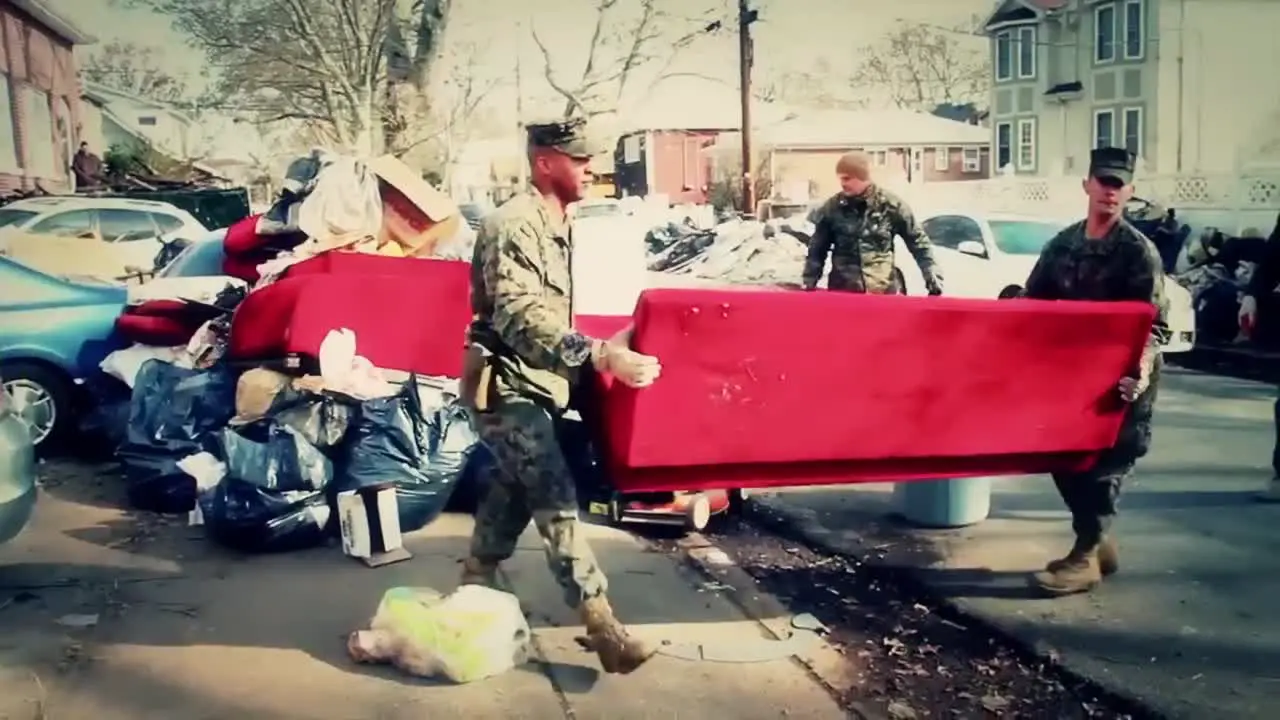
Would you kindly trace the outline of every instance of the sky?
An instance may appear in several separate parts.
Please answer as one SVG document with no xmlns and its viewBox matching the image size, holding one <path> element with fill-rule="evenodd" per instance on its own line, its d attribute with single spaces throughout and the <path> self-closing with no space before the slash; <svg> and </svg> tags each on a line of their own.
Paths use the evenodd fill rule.
<svg viewBox="0 0 1280 720">
<path fill-rule="evenodd" d="M 761 19 L 754 27 L 757 78 L 810 69 L 823 58 L 834 67 L 853 67 L 858 48 L 875 42 L 902 20 L 949 26 L 992 9 L 995 0 L 751 0 Z M 518 59 L 521 63 L 525 116 L 550 113 L 561 105 L 542 77 L 542 56 L 520 24 L 533 25 L 557 58 L 556 69 L 569 78 L 581 69 L 593 24 L 593 0 L 454 0 L 454 15 L 447 44 L 457 48 L 477 46 L 481 74 L 511 79 Z M 669 70 L 709 76 L 718 80 L 684 77 L 664 81 L 642 99 L 634 96 L 624 103 L 630 113 L 673 107 L 695 113 L 703 110 L 722 116 L 724 105 L 737 106 L 737 36 L 731 29 L 717 37 L 710 37 L 681 55 Z M 116 40 L 153 46 L 175 74 L 197 84 L 204 58 L 162 17 L 147 10 L 124 8 L 108 0 L 46 0 L 53 8 L 104 43 Z M 514 82 L 507 82 L 488 98 L 488 105 L 501 115 L 515 119 L 516 97 Z M 673 0 L 673 5 L 692 7 L 732 0 Z"/>
</svg>

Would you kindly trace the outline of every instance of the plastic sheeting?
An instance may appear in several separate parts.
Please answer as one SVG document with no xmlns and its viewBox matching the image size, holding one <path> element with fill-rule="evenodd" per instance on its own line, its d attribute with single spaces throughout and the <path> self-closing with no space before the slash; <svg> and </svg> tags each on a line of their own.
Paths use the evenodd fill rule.
<svg viewBox="0 0 1280 720">
<path fill-rule="evenodd" d="M 416 377 L 412 379 L 393 397 L 368 400 L 361 404 L 348 434 L 335 488 L 339 492 L 388 483 L 395 485 L 402 532 L 409 532 L 424 527 L 443 511 L 460 479 L 468 457 L 476 445 L 476 437 L 464 409 L 454 403 L 429 411 L 425 409 L 417 389 Z"/>
<path fill-rule="evenodd" d="M 195 508 L 197 492 L 195 480 L 178 467 L 178 461 L 216 445 L 216 436 L 234 414 L 235 376 L 224 368 L 217 367 L 202 371 L 182 368 L 156 360 L 147 360 L 139 370 L 130 403 L 128 424 L 125 439 L 116 454 L 124 470 L 129 500 L 138 509 L 164 513 L 186 513 Z"/>
</svg>

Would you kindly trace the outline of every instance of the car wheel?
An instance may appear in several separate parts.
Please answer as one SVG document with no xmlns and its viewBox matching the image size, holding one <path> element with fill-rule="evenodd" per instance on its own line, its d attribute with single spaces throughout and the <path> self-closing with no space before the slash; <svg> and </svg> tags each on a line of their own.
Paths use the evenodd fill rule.
<svg viewBox="0 0 1280 720">
<path fill-rule="evenodd" d="M 73 386 L 65 375 L 49 367 L 30 362 L 13 362 L 0 365 L 0 377 L 10 397 L 14 413 L 27 424 L 31 432 L 34 446 L 41 449 L 54 448 L 66 440 L 74 426 L 74 401 Z"/>
</svg>

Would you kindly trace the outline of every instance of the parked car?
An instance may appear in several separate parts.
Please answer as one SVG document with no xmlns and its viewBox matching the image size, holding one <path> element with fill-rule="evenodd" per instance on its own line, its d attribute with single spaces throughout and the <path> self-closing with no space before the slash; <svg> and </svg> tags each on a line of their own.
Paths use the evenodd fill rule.
<svg viewBox="0 0 1280 720">
<path fill-rule="evenodd" d="M 487 214 L 489 209 L 477 203 L 463 203 L 459 205 L 459 210 L 467 224 L 472 230 L 478 231 L 484 216 Z"/>
<path fill-rule="evenodd" d="M 59 246 L 56 255 L 71 263 L 77 257 L 91 257 L 103 267 L 86 268 L 96 275 L 121 278 L 133 269 L 149 271 L 163 246 L 160 238 L 193 240 L 206 234 L 209 230 L 192 215 L 165 202 L 122 198 L 59 196 L 49 196 L 22 200 L 0 207 L 0 248 L 20 258 L 52 240 Z M 100 244 L 93 253 L 75 253 L 78 243 L 73 241 L 86 241 Z M 67 271 L 79 273 L 87 269 L 79 265 L 67 265 Z M 54 271 L 60 270 L 49 263 L 40 263 L 45 270 Z"/>
<path fill-rule="evenodd" d="M 935 256 L 945 279 L 947 295 L 980 298 L 1001 298 L 1017 295 L 1048 241 L 1073 221 L 1013 214 L 936 211 L 920 215 L 921 226 L 933 244 Z M 1170 333 L 1162 351 L 1167 354 L 1191 351 L 1195 338 L 1195 315 L 1190 292 L 1165 275 L 1164 290 L 1170 306 Z M 909 296 L 925 294 L 922 276 L 899 239 L 897 251 L 898 257 L 908 259 L 897 263 Z"/>
<path fill-rule="evenodd" d="M 84 277 L 56 276 L 36 270 L 13 259 L 0 257 L 0 354 L 0 376 L 9 395 L 12 411 L 30 427 L 33 441 L 37 447 L 52 446 L 68 438 L 75 430 L 77 416 L 84 406 L 83 381 L 99 372 L 100 361 L 123 344 L 115 332 L 115 322 L 126 304 L 127 291 L 124 285 Z"/>
<path fill-rule="evenodd" d="M 28 425 L 14 412 L 13 403 L 3 383 L 4 378 L 0 376 L 0 543 L 8 542 L 20 533 L 30 519 L 37 498 L 35 451 Z"/>
</svg>

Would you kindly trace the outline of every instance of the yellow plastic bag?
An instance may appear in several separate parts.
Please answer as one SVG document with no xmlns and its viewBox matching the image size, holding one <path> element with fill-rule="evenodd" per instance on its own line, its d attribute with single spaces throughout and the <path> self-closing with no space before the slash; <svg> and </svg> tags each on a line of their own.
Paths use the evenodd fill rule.
<svg viewBox="0 0 1280 720">
<path fill-rule="evenodd" d="M 528 661 L 530 654 L 531 632 L 515 595 L 476 585 L 465 585 L 445 598 L 430 588 L 397 587 L 386 591 L 368 630 L 353 632 L 348 641 L 348 652 L 356 662 L 392 664 L 408 674 L 424 677 L 443 676 L 456 683 L 469 683 L 499 674 Z"/>
</svg>

